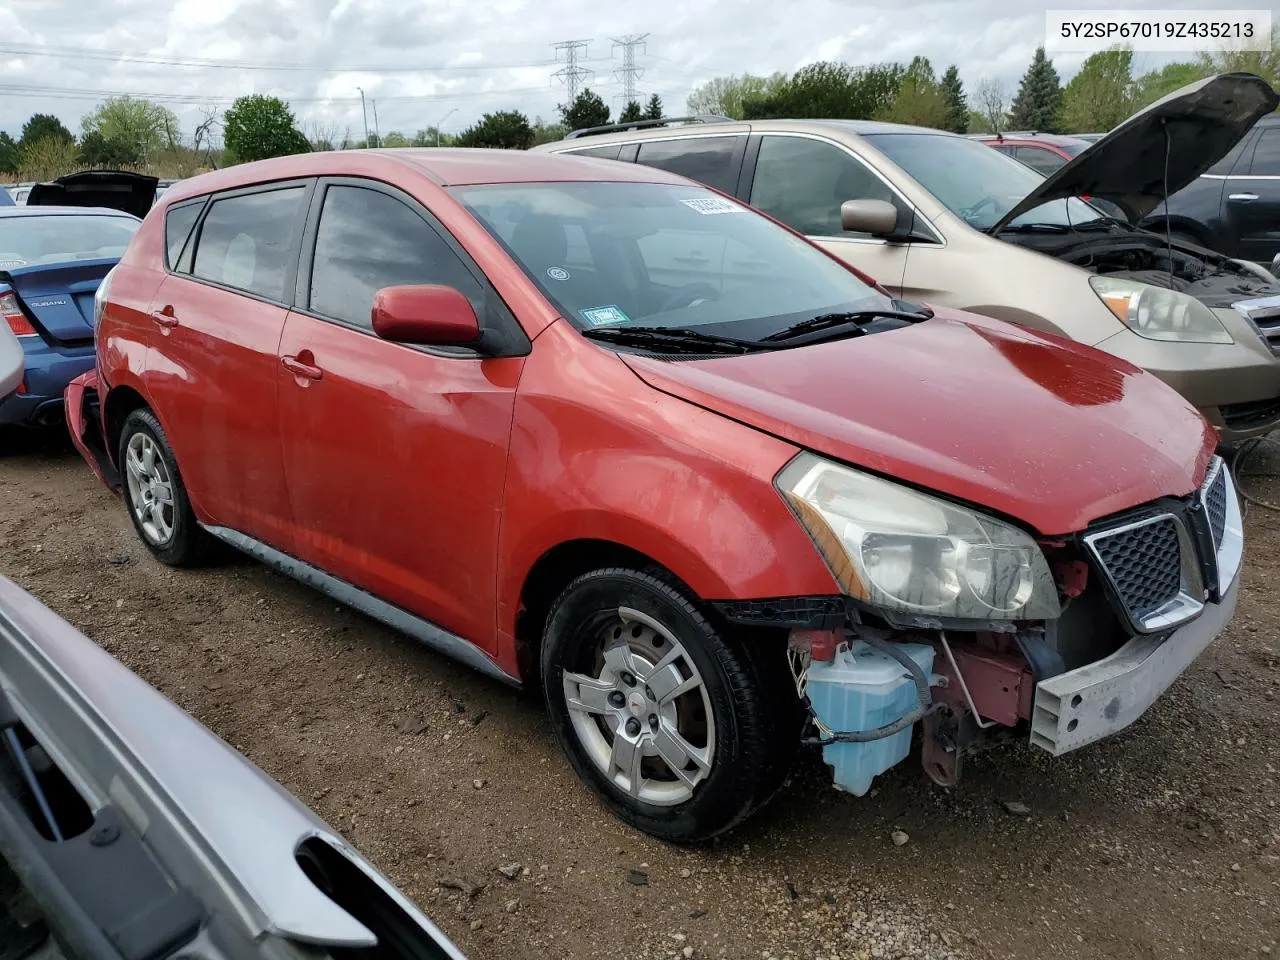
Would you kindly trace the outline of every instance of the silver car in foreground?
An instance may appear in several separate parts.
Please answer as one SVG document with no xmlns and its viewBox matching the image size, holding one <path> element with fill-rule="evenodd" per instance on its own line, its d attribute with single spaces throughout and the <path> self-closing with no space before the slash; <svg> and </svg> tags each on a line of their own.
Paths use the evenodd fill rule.
<svg viewBox="0 0 1280 960">
<path fill-rule="evenodd" d="M 0 576 L 0 955 L 15 960 L 225 960 L 320 960 L 329 956 L 462 960 L 462 954 L 425 916 L 330 828 L 256 767 L 35 599 Z"/>
</svg>

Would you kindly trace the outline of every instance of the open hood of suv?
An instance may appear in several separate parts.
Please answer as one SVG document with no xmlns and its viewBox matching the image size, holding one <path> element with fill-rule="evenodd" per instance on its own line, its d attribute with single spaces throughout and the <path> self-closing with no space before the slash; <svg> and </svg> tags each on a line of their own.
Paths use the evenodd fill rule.
<svg viewBox="0 0 1280 960">
<path fill-rule="evenodd" d="M 1218 439 L 1212 428 L 1182 397 L 1152 375 L 1099 351 L 1033 331 L 935 306 L 935 318 L 901 329 L 791 349 L 703 360 L 673 360 L 621 353 L 621 359 L 652 387 L 829 457 L 1015 518 L 1041 534 L 1060 535 L 1084 529 L 1091 521 L 1167 496 L 1184 496 L 1196 490 Z"/>
<path fill-rule="evenodd" d="M 155 200 L 158 178 L 125 171 L 87 171 L 65 176 L 51 182 L 35 184 L 27 197 L 27 206 L 66 206 L 110 208 L 120 210 L 141 218 L 145 217 Z"/>
<path fill-rule="evenodd" d="M 1087 196 L 1116 202 L 1135 220 L 1145 216 L 1171 194 L 1185 187 L 1225 156 L 1259 119 L 1277 108 L 1280 98 L 1265 80 L 1252 74 L 1234 73 L 1218 75 L 1183 87 L 1133 115 L 1049 177 L 1008 212 L 990 231 L 993 235 L 1020 215 L 1042 204 L 1060 198 Z"/>
</svg>

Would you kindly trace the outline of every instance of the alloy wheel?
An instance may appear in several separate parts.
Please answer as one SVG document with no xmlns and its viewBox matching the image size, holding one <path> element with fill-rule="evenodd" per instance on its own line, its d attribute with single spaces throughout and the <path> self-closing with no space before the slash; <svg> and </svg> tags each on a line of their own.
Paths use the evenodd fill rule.
<svg viewBox="0 0 1280 960">
<path fill-rule="evenodd" d="M 584 659 L 585 672 L 563 671 L 563 692 L 574 732 L 588 757 L 615 786 L 637 800 L 659 806 L 673 806 L 691 799 L 694 790 L 710 773 L 715 753 L 715 723 L 707 686 L 683 644 L 657 620 L 637 610 L 621 607 L 601 625 L 593 650 Z"/>
<path fill-rule="evenodd" d="M 153 546 L 164 546 L 172 539 L 174 530 L 174 509 L 173 490 L 168 469 L 155 440 L 146 433 L 140 431 L 133 434 L 128 443 L 125 460 L 125 469 L 130 504 L 142 533 Z"/>
</svg>

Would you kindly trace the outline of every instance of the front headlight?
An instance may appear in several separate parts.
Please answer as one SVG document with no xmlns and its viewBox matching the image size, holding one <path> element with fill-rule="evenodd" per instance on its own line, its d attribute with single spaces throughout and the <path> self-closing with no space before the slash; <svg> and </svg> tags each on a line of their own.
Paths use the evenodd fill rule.
<svg viewBox="0 0 1280 960">
<path fill-rule="evenodd" d="M 884 609 L 934 617 L 983 620 L 1031 620 L 1056 618 L 1060 612 L 1057 591 L 1042 551 L 1028 534 L 1003 522 L 804 452 L 795 458 L 776 478 L 779 489 L 809 533 L 846 594 Z"/>
<path fill-rule="evenodd" d="M 1121 278 L 1106 276 L 1092 276 L 1089 282 L 1095 293 L 1118 319 L 1140 336 L 1154 340 L 1230 344 L 1234 340 L 1212 310 L 1191 296 L 1172 290 Z"/>
</svg>

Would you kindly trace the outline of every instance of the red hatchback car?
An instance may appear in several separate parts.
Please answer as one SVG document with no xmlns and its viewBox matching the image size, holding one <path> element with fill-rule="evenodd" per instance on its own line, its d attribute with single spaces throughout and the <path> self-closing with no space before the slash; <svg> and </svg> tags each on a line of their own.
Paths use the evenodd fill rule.
<svg viewBox="0 0 1280 960">
<path fill-rule="evenodd" d="M 1122 729 L 1142 713 L 1223 627 L 1235 605 L 1242 544 L 1239 508 L 1210 427 L 1161 381 L 1092 349 L 984 318 L 892 300 L 873 282 L 763 215 L 709 189 L 651 167 L 544 154 L 404 150 L 312 154 L 240 166 L 179 183 L 161 198 L 97 296 L 97 367 L 68 390 L 69 421 L 78 446 L 107 482 L 118 485 L 140 537 L 163 563 L 195 564 L 222 540 L 498 679 L 542 684 L 556 735 L 581 777 L 630 823 L 672 841 L 705 838 L 730 828 L 772 796 L 803 742 L 821 747 L 838 786 L 858 795 L 909 751 L 914 726 L 922 727 L 924 766 L 937 781 L 955 783 L 965 751 L 990 726 L 1021 728 L 1035 745 L 1058 754 Z"/>
</svg>

